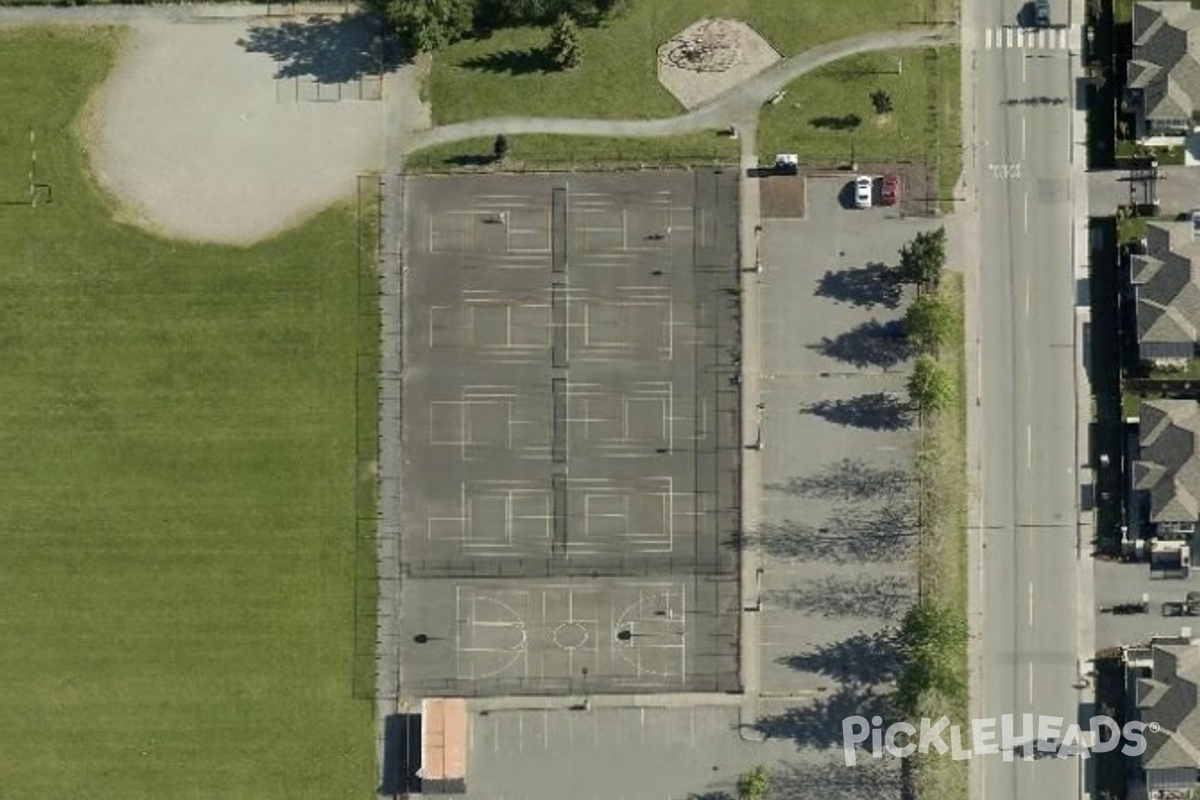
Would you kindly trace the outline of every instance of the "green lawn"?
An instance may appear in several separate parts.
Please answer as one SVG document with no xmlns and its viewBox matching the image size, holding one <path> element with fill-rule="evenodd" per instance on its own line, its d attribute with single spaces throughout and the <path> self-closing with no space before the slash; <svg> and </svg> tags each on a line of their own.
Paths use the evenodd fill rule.
<svg viewBox="0 0 1200 800">
<path fill-rule="evenodd" d="M 0 786 L 13 798 L 86 797 L 92 800 L 320 799 L 368 797 L 374 789 L 372 706 L 354 698 L 356 508 L 372 506 L 368 464 L 358 464 L 356 433 L 356 393 L 356 362 L 371 363 L 372 303 L 360 301 L 354 209 L 332 209 L 295 232 L 248 250 L 162 242 L 115 223 L 87 179 L 73 124 L 86 96 L 111 65 L 119 38 L 111 29 L 0 32 L 0 319 L 4 366 L 0 373 L 0 553 L 0 719 Z M 37 130 L 39 175 L 53 185 L 53 204 L 30 208 L 27 199 L 28 130 Z M 368 258 L 361 294 L 373 294 Z"/>
<path fill-rule="evenodd" d="M 852 153 L 857 162 L 923 161 L 927 156 L 938 165 L 940 198 L 950 198 L 961 169 L 959 81 L 960 61 L 958 48 L 940 48 L 932 58 L 925 49 L 873 53 L 847 58 L 803 76 L 788 86 L 785 98 L 779 105 L 765 107 L 760 116 L 759 141 L 760 160 L 768 164 L 776 152 L 797 152 L 805 162 L 836 166 L 850 163 Z M 889 94 L 894 107 L 891 113 L 879 116 L 874 109 L 870 95 L 879 89 Z M 931 104 L 939 111 L 931 113 Z"/>
<path fill-rule="evenodd" d="M 1117 219 L 1117 236 L 1119 246 L 1145 239 L 1148 219 L 1146 217 L 1128 216 Z"/>
<path fill-rule="evenodd" d="M 968 603 L 967 548 L 966 399 L 966 375 L 963 331 L 960 326 L 954 339 L 939 351 L 938 359 L 954 378 L 958 400 L 947 411 L 930 413 L 922 422 L 918 438 L 917 471 L 921 513 L 919 517 L 921 541 L 918 575 L 922 597 L 966 624 Z M 918 798 L 951 798 L 965 800 L 969 797 L 968 763 L 933 754 L 912 759 L 909 787 Z M 918 716 L 936 719 L 944 715 L 956 724 L 968 726 L 968 654 L 965 640 L 961 651 L 946 654 L 962 688 L 956 693 L 942 693 L 933 688 L 922 695 Z M 938 290 L 944 300 L 962 312 L 964 285 L 961 273 L 946 273 Z"/>
<path fill-rule="evenodd" d="M 682 106 L 657 82 L 657 48 L 695 21 L 705 17 L 745 19 L 783 55 L 791 55 L 821 43 L 884 29 L 898 29 L 923 19 L 936 0 L 856 0 L 852 2 L 782 0 L 633 0 L 630 10 L 599 28 L 582 30 L 583 63 L 579 68 L 564 73 L 546 69 L 540 53 L 549 39 L 546 29 L 524 28 L 497 31 L 485 39 L 463 41 L 435 54 L 430 82 L 434 117 L 436 124 L 507 115 L 619 118 L 634 119 L 664 117 L 682 113 Z"/>
<path fill-rule="evenodd" d="M 737 141 L 714 131 L 680 136 L 653 138 L 615 138 L 529 134 L 508 136 L 509 153 L 501 168 L 508 170 L 528 168 L 566 168 L 635 167 L 641 163 L 652 163 L 657 166 L 710 164 L 715 161 L 735 163 L 739 155 Z M 491 166 L 494 138 L 476 138 L 421 150 L 409 157 L 406 168 L 416 172 L 487 168 Z"/>
</svg>

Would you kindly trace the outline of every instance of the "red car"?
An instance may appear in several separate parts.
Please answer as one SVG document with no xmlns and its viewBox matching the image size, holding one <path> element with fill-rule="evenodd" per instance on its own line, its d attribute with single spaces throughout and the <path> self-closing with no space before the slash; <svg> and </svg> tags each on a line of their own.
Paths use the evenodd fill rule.
<svg viewBox="0 0 1200 800">
<path fill-rule="evenodd" d="M 882 180 L 881 199 L 882 205 L 889 206 L 895 205 L 899 200 L 900 196 L 900 185 L 898 176 L 894 173 L 885 174 Z"/>
</svg>

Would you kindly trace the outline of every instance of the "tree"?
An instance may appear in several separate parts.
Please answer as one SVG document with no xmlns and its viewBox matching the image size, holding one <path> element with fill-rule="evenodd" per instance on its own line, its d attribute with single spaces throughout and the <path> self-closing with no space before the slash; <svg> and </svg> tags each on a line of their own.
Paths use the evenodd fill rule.
<svg viewBox="0 0 1200 800">
<path fill-rule="evenodd" d="M 882 89 L 878 89 L 871 94 L 870 98 L 875 111 L 879 115 L 887 114 L 893 112 L 893 104 L 890 95 Z"/>
<path fill-rule="evenodd" d="M 582 51 L 578 36 L 578 29 L 573 19 L 565 14 L 560 14 L 552 29 L 549 48 L 555 64 L 561 69 L 572 69 L 580 64 L 582 57 Z"/>
<path fill-rule="evenodd" d="M 909 609 L 902 623 L 898 638 L 898 647 L 904 660 L 904 665 L 897 680 L 896 704 L 903 713 L 915 715 L 919 708 L 921 695 L 933 690 L 945 696 L 960 696 L 966 691 L 965 680 L 959 660 L 967 645 L 968 633 L 965 619 L 935 601 L 925 600 Z"/>
<path fill-rule="evenodd" d="M 384 14 L 402 41 L 419 52 L 429 52 L 443 47 L 465 36 L 472 30 L 476 8 L 476 0 L 384 0 L 383 6 Z"/>
<path fill-rule="evenodd" d="M 940 362 L 928 356 L 923 356 L 916 361 L 907 386 L 911 403 L 917 408 L 923 411 L 945 410 L 955 401 L 956 390 L 949 372 Z"/>
<path fill-rule="evenodd" d="M 905 333 L 919 348 L 927 352 L 934 352 L 953 338 L 960 324 L 958 313 L 951 305 L 932 294 L 926 294 L 917 298 L 907 310 L 904 322 Z"/>
<path fill-rule="evenodd" d="M 933 289 L 937 288 L 946 259 L 945 246 L 945 228 L 940 228 L 935 231 L 918 233 L 916 237 L 900 250 L 900 263 L 896 269 L 899 282 L 918 284 Z"/>
<path fill-rule="evenodd" d="M 739 776 L 737 783 L 737 794 L 738 800 L 764 800 L 770 789 L 770 783 L 769 776 L 765 767 L 760 765 Z"/>
<path fill-rule="evenodd" d="M 499 134 L 494 141 L 493 154 L 495 161 L 503 161 L 507 155 L 509 150 L 509 144 L 507 139 L 503 134 Z"/>
</svg>

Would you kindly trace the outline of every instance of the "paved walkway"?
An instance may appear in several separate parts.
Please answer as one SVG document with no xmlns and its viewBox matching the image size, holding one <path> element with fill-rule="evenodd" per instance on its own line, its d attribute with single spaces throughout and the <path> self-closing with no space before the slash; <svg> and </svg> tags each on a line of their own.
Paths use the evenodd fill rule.
<svg viewBox="0 0 1200 800">
<path fill-rule="evenodd" d="M 263 4 L 209 4 L 80 6 L 76 7 L 44 6 L 11 7 L 0 9 L 0 26 L 20 26 L 50 24 L 73 24 L 80 25 L 119 24 L 149 20 L 176 22 L 202 22 L 208 19 L 248 18 L 270 16 L 280 17 L 297 15 L 340 14 L 355 11 L 355 6 L 348 3 L 267 3 Z"/>
<path fill-rule="evenodd" d="M 749 118 L 754 120 L 764 102 L 780 89 L 806 73 L 849 56 L 872 51 L 946 45 L 958 42 L 956 29 L 941 27 L 917 27 L 898 32 L 877 33 L 821 45 L 783 60 L 741 84 L 686 114 L 670 118 L 640 121 L 593 119 L 520 117 L 496 117 L 443 126 L 413 134 L 405 143 L 406 152 L 466 139 L 504 134 L 539 133 L 620 137 L 659 137 L 727 127 Z"/>
</svg>

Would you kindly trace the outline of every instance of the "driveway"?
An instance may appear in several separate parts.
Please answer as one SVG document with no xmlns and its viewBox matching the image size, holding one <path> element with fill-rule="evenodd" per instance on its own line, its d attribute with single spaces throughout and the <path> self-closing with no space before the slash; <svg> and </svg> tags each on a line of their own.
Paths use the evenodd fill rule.
<svg viewBox="0 0 1200 800">
<path fill-rule="evenodd" d="M 1092 216 L 1106 216 L 1115 214 L 1117 206 L 1130 204 L 1132 190 L 1138 198 L 1144 196 L 1141 181 L 1131 180 L 1131 173 L 1127 170 L 1101 170 L 1088 173 L 1088 206 Z M 1157 190 L 1162 216 L 1174 216 L 1185 213 L 1200 203 L 1200 169 L 1183 166 L 1160 166 Z"/>
</svg>

